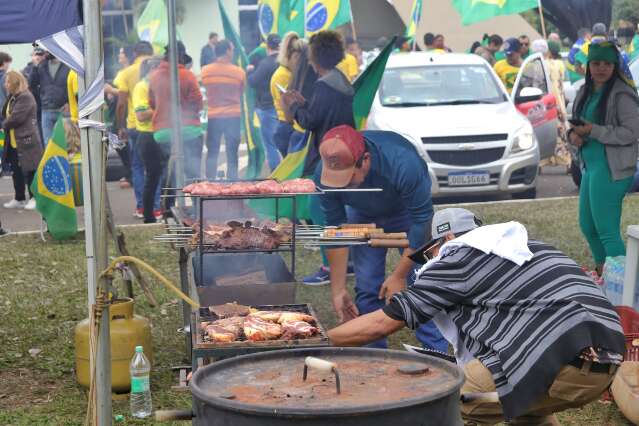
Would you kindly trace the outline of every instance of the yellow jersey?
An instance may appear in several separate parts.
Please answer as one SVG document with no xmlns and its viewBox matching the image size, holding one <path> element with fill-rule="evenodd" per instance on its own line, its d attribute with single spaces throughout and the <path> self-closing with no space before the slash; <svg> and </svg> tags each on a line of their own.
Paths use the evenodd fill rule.
<svg viewBox="0 0 639 426">
<path fill-rule="evenodd" d="M 119 92 L 123 92 L 128 94 L 127 113 L 127 128 L 132 129 L 136 128 L 136 118 L 132 100 L 132 93 L 135 86 L 140 80 L 140 69 L 142 61 L 148 58 L 146 55 L 135 59 L 134 63 L 119 72 L 114 81 Z"/>
<path fill-rule="evenodd" d="M 285 114 L 281 104 L 281 96 L 282 94 L 278 87 L 278 85 L 285 89 L 288 87 L 293 77 L 291 71 L 287 68 L 281 65 L 280 65 L 271 77 L 270 89 L 277 115 L 278 121 L 286 121 Z M 304 131 L 295 120 L 294 125 L 294 129 L 300 132 L 304 132 Z"/>
<path fill-rule="evenodd" d="M 340 70 L 348 79 L 352 83 L 359 74 L 359 68 L 357 60 L 354 56 L 349 53 L 346 53 L 344 59 L 338 64 L 336 68 Z"/>
<path fill-rule="evenodd" d="M 506 87 L 509 93 L 511 93 L 515 83 L 520 67 L 511 66 L 505 58 L 495 63 L 494 68 L 495 71 Z"/>
<path fill-rule="evenodd" d="M 147 79 L 141 79 L 136 85 L 133 90 L 131 98 L 134 113 L 138 112 L 147 111 L 150 109 L 149 100 L 149 84 Z M 135 114 L 136 120 L 135 128 L 140 132 L 153 132 L 152 119 L 140 121 Z"/>
<path fill-rule="evenodd" d="M 78 103 L 78 76 L 76 72 L 72 70 L 68 74 L 67 80 L 67 84 L 68 100 L 70 116 L 71 120 L 75 123 L 77 123 L 79 118 Z"/>
</svg>

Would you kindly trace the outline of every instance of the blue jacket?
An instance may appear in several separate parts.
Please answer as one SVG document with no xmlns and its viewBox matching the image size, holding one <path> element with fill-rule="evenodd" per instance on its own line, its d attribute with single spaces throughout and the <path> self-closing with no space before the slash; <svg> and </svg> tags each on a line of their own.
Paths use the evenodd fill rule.
<svg viewBox="0 0 639 426">
<path fill-rule="evenodd" d="M 431 194 L 431 182 L 426 164 L 412 144 L 399 134 L 387 131 L 363 131 L 367 149 L 371 156 L 371 166 L 368 174 L 360 188 L 381 188 L 383 192 L 345 192 L 328 193 L 321 196 L 321 205 L 326 215 L 326 226 L 336 226 L 347 223 L 345 206 L 351 207 L 373 221 L 377 217 L 391 217 L 407 211 L 412 219 L 412 223 L 408 233 L 411 248 L 416 249 L 423 245 L 427 237 L 426 232 L 430 233 L 429 224 L 433 215 L 433 208 Z M 316 168 L 314 180 L 321 187 L 320 179 L 322 170 L 322 162 Z"/>
</svg>

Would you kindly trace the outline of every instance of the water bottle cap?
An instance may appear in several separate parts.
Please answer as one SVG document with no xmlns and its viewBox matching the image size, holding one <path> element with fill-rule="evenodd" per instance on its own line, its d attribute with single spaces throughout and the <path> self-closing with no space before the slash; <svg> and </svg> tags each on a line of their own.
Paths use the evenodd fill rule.
<svg viewBox="0 0 639 426">
<path fill-rule="evenodd" d="M 136 346 L 135 348 L 135 352 L 140 353 L 144 352 L 143 351 L 143 346 Z"/>
</svg>

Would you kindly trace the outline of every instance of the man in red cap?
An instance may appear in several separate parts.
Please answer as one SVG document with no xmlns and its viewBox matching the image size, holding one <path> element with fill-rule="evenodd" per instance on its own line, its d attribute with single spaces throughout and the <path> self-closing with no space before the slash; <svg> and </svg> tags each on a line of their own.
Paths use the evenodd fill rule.
<svg viewBox="0 0 639 426">
<path fill-rule="evenodd" d="M 350 249 L 356 280 L 356 299 L 354 304 L 346 288 L 346 274 L 349 248 L 333 248 L 326 250 L 329 265 L 333 305 L 341 322 L 382 308 L 393 294 L 404 289 L 415 266 L 409 256 L 425 242 L 433 214 L 431 195 L 431 182 L 426 164 L 412 143 L 397 133 L 384 131 L 366 131 L 361 133 L 349 126 L 343 125 L 329 130 L 322 139 L 319 149 L 322 162 L 318 166 L 315 173 L 315 181 L 323 188 L 381 188 L 382 192 L 341 192 L 327 193 L 321 197 L 321 207 L 326 216 L 326 226 L 338 226 L 345 223 L 374 223 L 388 233 L 407 232 L 411 248 L 405 250 L 397 267 L 389 277 L 385 278 L 386 249 L 355 246 Z M 427 323 L 417 331 L 417 337 L 426 347 L 446 352 L 448 345 L 433 323 Z M 386 347 L 386 340 L 380 340 L 371 346 Z"/>
</svg>

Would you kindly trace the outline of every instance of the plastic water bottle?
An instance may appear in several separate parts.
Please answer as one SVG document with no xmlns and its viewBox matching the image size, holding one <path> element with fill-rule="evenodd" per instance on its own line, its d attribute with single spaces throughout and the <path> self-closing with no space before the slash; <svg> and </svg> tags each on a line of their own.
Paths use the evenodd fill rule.
<svg viewBox="0 0 639 426">
<path fill-rule="evenodd" d="M 130 398 L 130 403 L 131 415 L 135 417 L 142 418 L 149 417 L 152 413 L 152 400 L 150 388 L 150 372 L 151 366 L 148 358 L 144 355 L 142 346 L 136 346 L 134 355 L 130 364 L 131 389 Z"/>
<path fill-rule="evenodd" d="M 618 256 L 616 257 L 608 257 L 605 262 L 603 274 L 605 293 L 612 304 L 616 306 L 622 304 L 623 285 L 625 269 L 625 256 Z"/>
</svg>

